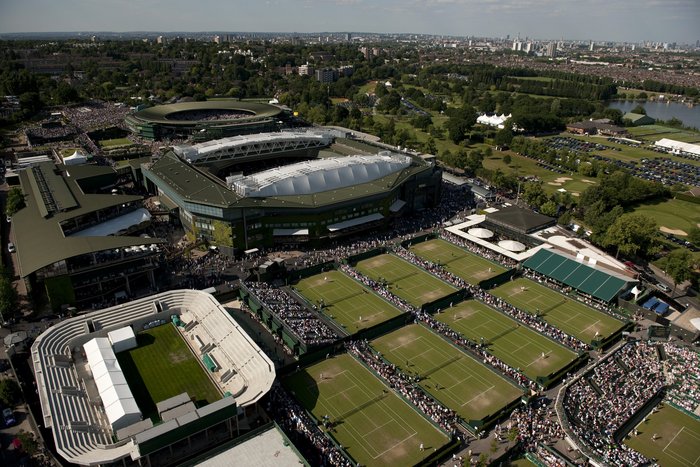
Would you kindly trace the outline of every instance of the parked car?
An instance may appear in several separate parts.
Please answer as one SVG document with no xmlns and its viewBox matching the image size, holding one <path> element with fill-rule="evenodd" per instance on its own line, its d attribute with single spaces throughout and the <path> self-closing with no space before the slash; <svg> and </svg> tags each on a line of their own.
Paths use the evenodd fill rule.
<svg viewBox="0 0 700 467">
<path fill-rule="evenodd" d="M 659 283 L 656 284 L 656 287 L 662 291 L 667 293 L 670 292 L 671 292 L 671 288 L 664 284 L 659 282 Z"/>
<path fill-rule="evenodd" d="M 6 427 L 12 426 L 16 424 L 16 420 L 14 416 L 14 414 L 11 408 L 5 408 L 2 412 L 2 416 L 4 423 Z"/>
<path fill-rule="evenodd" d="M 8 242 L 7 248 L 9 253 L 14 253 L 16 250 L 15 246 L 11 241 L 9 244 Z"/>
</svg>

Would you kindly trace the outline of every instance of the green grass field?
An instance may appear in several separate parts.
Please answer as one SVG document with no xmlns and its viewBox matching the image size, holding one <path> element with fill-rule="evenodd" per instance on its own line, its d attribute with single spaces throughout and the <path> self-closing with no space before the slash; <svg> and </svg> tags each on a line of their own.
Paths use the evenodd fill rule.
<svg viewBox="0 0 700 467">
<path fill-rule="evenodd" d="M 483 338 L 488 345 L 489 352 L 514 368 L 519 368 L 528 377 L 533 380 L 540 376 L 545 377 L 563 368 L 577 358 L 576 353 L 556 343 L 526 326 L 522 326 L 516 321 L 478 301 L 469 300 L 460 303 L 434 316 L 437 320 L 446 324 L 459 333 L 477 342 Z"/>
<path fill-rule="evenodd" d="M 559 174 L 537 165 L 537 161 L 519 155 L 512 151 L 494 151 L 492 156 L 484 159 L 483 164 L 484 168 L 491 170 L 500 170 L 507 174 L 511 173 L 521 177 L 528 176 L 533 176 L 537 177 L 544 182 L 543 189 L 549 193 L 553 193 L 562 187 L 576 196 L 577 196 L 589 186 L 596 183 L 595 178 L 585 177 L 577 173 L 571 173 Z M 502 160 L 505 155 L 511 156 L 511 163 L 507 164 Z"/>
<path fill-rule="evenodd" d="M 632 432 L 623 443 L 650 458 L 658 458 L 658 464 L 664 467 L 687 467 L 700 466 L 700 421 L 668 405 L 664 405 L 658 412 L 649 415 L 646 421 L 636 426 L 639 433 L 636 437 Z M 657 435 L 655 440 L 653 435 Z"/>
<path fill-rule="evenodd" d="M 98 142 L 101 148 L 108 148 L 122 146 L 128 146 L 133 144 L 133 142 L 127 138 L 118 138 L 114 139 L 102 140 Z"/>
<path fill-rule="evenodd" d="M 363 366 L 349 355 L 343 354 L 320 362 L 295 373 L 286 378 L 283 383 L 303 406 L 319 420 L 328 415 L 334 424 L 332 435 L 358 464 L 376 466 L 413 465 L 420 463 L 433 452 L 449 442 L 448 436 L 434 426 Z M 424 445 L 425 451 L 419 450 L 420 444 Z"/>
<path fill-rule="evenodd" d="M 323 313 L 329 316 L 352 335 L 359 330 L 371 327 L 401 314 L 400 310 L 374 293 L 369 289 L 340 271 L 329 271 L 303 279 L 294 287 L 306 298 L 311 302 L 318 305 L 322 299 L 324 303 Z"/>
<path fill-rule="evenodd" d="M 675 199 L 671 199 L 665 201 L 638 205 L 634 208 L 634 212 L 646 214 L 653 218 L 657 223 L 659 227 L 666 227 L 673 230 L 681 230 L 686 235 L 693 226 L 700 226 L 700 205 L 687 201 Z"/>
<path fill-rule="evenodd" d="M 394 255 L 388 254 L 383 254 L 359 262 L 355 267 L 358 271 L 376 281 L 387 281 L 389 290 L 394 294 L 402 298 L 414 306 L 418 307 L 455 292 L 456 288 L 412 264 Z"/>
<path fill-rule="evenodd" d="M 533 314 L 540 313 L 547 322 L 567 333 L 589 344 L 595 339 L 597 332 L 600 338 L 605 338 L 611 335 L 624 326 L 622 322 L 612 317 L 528 279 L 519 278 L 513 281 L 508 282 L 492 290 L 492 294 L 525 311 Z"/>
<path fill-rule="evenodd" d="M 480 420 L 495 413 L 523 395 L 522 390 L 462 351 L 421 325 L 412 324 L 374 340 L 370 344 L 389 361 L 406 373 L 421 375 L 419 385 L 427 392 L 466 420 Z"/>
<path fill-rule="evenodd" d="M 416 255 L 432 262 L 441 264 L 447 271 L 465 280 L 470 284 L 475 285 L 482 281 L 498 275 L 508 270 L 497 264 L 473 254 L 460 247 L 442 239 L 434 239 L 412 245 L 409 249 Z"/>
<path fill-rule="evenodd" d="M 166 324 L 142 332 L 137 335 L 138 348 L 118 353 L 117 358 L 138 405 L 145 417 L 157 417 L 156 403 L 184 392 L 197 401 L 198 407 L 221 399 L 221 393 L 212 382 L 173 324 Z"/>
</svg>

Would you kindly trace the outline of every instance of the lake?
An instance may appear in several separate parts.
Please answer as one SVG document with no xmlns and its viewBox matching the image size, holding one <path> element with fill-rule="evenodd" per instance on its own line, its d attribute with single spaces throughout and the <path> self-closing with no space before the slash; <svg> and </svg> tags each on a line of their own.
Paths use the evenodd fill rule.
<svg viewBox="0 0 700 467">
<path fill-rule="evenodd" d="M 642 105 L 650 117 L 663 120 L 669 120 L 674 117 L 682 121 L 684 125 L 694 127 L 700 130 L 700 104 L 691 108 L 684 104 L 675 102 L 625 101 L 613 101 L 609 103 L 609 107 L 621 110 L 624 113 L 629 112 L 638 105 Z"/>
</svg>

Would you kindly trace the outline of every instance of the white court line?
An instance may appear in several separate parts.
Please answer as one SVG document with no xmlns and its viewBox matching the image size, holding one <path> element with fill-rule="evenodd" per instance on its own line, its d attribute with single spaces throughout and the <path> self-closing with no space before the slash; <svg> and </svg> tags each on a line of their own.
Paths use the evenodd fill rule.
<svg viewBox="0 0 700 467">
<path fill-rule="evenodd" d="M 476 395 L 471 399 L 460 405 L 463 407 L 468 404 L 470 403 L 477 398 L 480 397 L 489 391 L 490 391 L 495 388 L 495 385 L 492 385 L 491 387 L 487 389 Z"/>
<path fill-rule="evenodd" d="M 585 332 L 594 326 L 601 322 L 600 320 L 596 320 L 596 321 L 587 327 L 581 330 L 581 333 L 587 333 Z"/>
<path fill-rule="evenodd" d="M 405 346 L 411 344 L 416 341 L 422 339 L 422 336 L 417 336 L 409 341 L 398 345 L 390 349 L 389 348 L 390 352 L 394 352 L 395 350 Z"/>
<path fill-rule="evenodd" d="M 373 457 L 373 459 L 376 459 L 382 456 L 393 449 L 407 441 L 413 437 L 418 433 L 414 431 L 414 433 L 400 441 L 399 441 L 384 451 Z"/>
<path fill-rule="evenodd" d="M 663 450 L 665 453 L 665 451 L 671 443 L 673 443 L 679 434 L 684 430 L 685 426 L 682 426 L 681 428 L 667 444 L 664 448 Z"/>
</svg>

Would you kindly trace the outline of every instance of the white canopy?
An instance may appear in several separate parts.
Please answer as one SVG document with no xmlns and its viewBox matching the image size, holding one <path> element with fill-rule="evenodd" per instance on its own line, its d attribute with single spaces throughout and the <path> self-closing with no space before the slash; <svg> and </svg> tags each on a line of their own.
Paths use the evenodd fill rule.
<svg viewBox="0 0 700 467">
<path fill-rule="evenodd" d="M 107 333 L 108 337 L 113 347 L 114 352 L 116 353 L 137 347 L 137 343 L 135 334 L 131 326 L 126 326 Z"/>
<path fill-rule="evenodd" d="M 656 141 L 655 145 L 674 152 L 683 152 L 691 154 L 700 156 L 700 145 L 688 143 L 680 141 L 664 138 Z"/>
<path fill-rule="evenodd" d="M 108 338 L 103 337 L 92 339 L 83 345 L 87 360 L 104 407 L 106 416 L 114 431 L 118 430 L 141 420 L 141 413 L 120 367 Z"/>
<path fill-rule="evenodd" d="M 109 236 L 117 234 L 121 231 L 150 220 L 151 216 L 147 209 L 143 208 L 139 208 L 121 216 L 114 218 L 68 236 L 73 237 Z"/>
<path fill-rule="evenodd" d="M 476 228 L 469 229 L 467 233 L 475 237 L 485 239 L 493 237 L 494 233 L 488 229 L 476 227 Z"/>
<path fill-rule="evenodd" d="M 384 215 L 377 213 L 372 214 L 352 219 L 327 226 L 327 229 L 332 232 L 359 225 L 383 219 Z"/>
<path fill-rule="evenodd" d="M 505 249 L 509 251 L 516 252 L 524 251 L 527 247 L 522 243 L 511 240 L 503 240 L 498 242 L 498 246 Z"/>
<path fill-rule="evenodd" d="M 690 323 L 698 330 L 700 330 L 700 318 L 694 318 L 690 320 Z"/>
<path fill-rule="evenodd" d="M 88 157 L 80 150 L 76 150 L 72 155 L 63 158 L 63 162 L 65 166 L 74 165 L 78 165 L 86 163 L 88 161 Z"/>
</svg>

